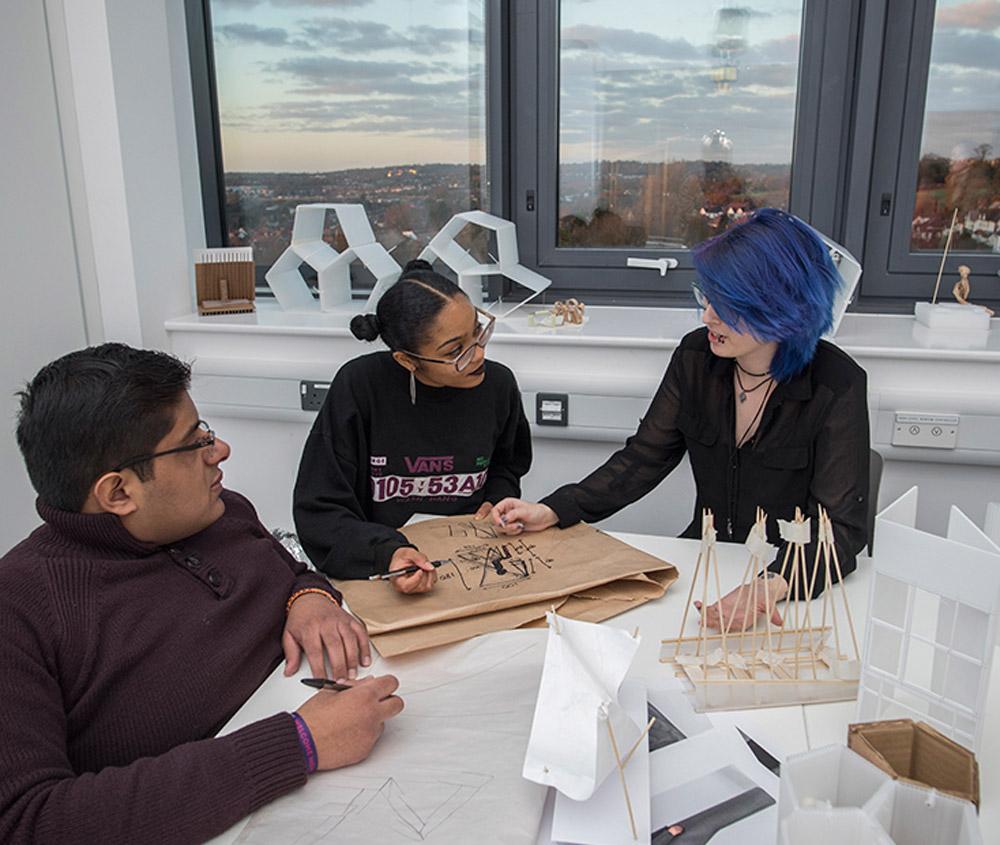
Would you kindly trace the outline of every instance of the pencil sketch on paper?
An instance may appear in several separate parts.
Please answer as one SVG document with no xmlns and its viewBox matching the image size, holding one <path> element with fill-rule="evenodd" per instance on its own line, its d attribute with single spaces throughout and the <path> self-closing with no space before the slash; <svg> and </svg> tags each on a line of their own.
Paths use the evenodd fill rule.
<svg viewBox="0 0 1000 845">
<path fill-rule="evenodd" d="M 350 840 L 359 835 L 387 841 L 423 842 L 493 780 L 492 775 L 469 772 L 451 772 L 436 770 L 410 770 L 404 775 L 387 776 L 342 774 L 332 783 L 323 783 L 323 778 L 313 782 L 317 789 L 303 791 L 302 800 L 286 807 L 280 818 L 254 818 L 236 841 L 251 844 L 275 841 L 276 825 L 282 825 L 281 841 L 293 841 L 298 845 L 314 845 L 325 842 Z"/>
</svg>

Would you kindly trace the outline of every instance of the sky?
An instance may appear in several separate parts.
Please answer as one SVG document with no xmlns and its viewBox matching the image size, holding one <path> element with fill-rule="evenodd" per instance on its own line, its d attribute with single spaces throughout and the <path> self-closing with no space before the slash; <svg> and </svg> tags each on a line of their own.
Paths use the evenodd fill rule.
<svg viewBox="0 0 1000 845">
<path fill-rule="evenodd" d="M 211 0 L 223 136 L 224 167 L 229 171 L 319 171 L 408 163 L 483 162 L 485 155 L 483 0 Z M 802 0 L 762 0 L 750 3 L 674 0 L 562 0 L 560 66 L 560 160 L 564 162 L 635 158 L 654 162 L 700 157 L 704 135 L 718 129 L 726 133 L 735 163 L 789 163 L 791 153 Z M 945 155 L 986 142 L 1000 150 L 1000 0 L 938 0 L 923 149 Z M 745 9 L 730 26 L 719 25 L 722 6 Z M 712 77 L 729 67 L 737 78 L 722 91 Z"/>
</svg>

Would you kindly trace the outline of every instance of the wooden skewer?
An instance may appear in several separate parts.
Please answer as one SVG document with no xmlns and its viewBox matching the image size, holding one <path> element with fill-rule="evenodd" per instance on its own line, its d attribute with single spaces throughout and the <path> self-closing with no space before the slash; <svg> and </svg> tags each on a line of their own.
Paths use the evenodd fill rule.
<svg viewBox="0 0 1000 845">
<path fill-rule="evenodd" d="M 790 554 L 792 550 L 792 545 L 790 542 L 786 544 L 786 549 L 781 569 L 779 575 L 783 579 L 785 579 Z M 784 627 L 782 626 L 778 636 L 778 648 L 781 648 L 783 637 Z M 776 597 L 772 603 L 772 613 L 774 608 L 776 608 L 777 601 Z M 786 617 L 788 609 L 786 605 L 785 612 Z"/>
<path fill-rule="evenodd" d="M 739 597 L 736 603 L 738 608 L 740 599 L 744 596 L 744 589 L 748 589 L 749 583 L 747 579 L 755 558 L 752 554 L 744 570 Z M 746 626 L 745 624 L 741 627 L 739 645 L 741 651 L 743 647 Z M 727 628 L 731 631 L 732 616 L 727 624 Z M 744 616 L 748 607 L 745 603 Z M 749 602 L 749 594 L 746 601 Z"/>
<path fill-rule="evenodd" d="M 728 647 L 725 621 L 720 619 L 721 623 L 720 630 L 722 637 L 722 643 L 723 661 L 726 667 L 728 677 L 734 674 L 734 673 L 729 661 Z M 719 604 L 720 616 L 722 611 L 721 604 L 721 585 L 717 559 L 714 560 L 715 565 L 714 568 L 717 597 Z M 703 613 L 706 608 L 703 604 Z"/>
<path fill-rule="evenodd" d="M 635 742 L 632 747 L 627 753 L 625 757 L 622 765 L 627 766 L 633 755 L 636 751 L 644 738 L 648 733 L 656 720 L 655 717 L 651 717 L 648 723 Z"/>
<path fill-rule="evenodd" d="M 706 644 L 703 654 L 702 650 L 707 627 L 706 620 L 706 612 L 708 608 L 708 604 L 707 600 L 708 596 L 709 572 L 712 560 L 712 551 L 710 548 L 707 555 L 708 559 L 704 569 L 702 605 L 700 617 L 699 632 L 700 636 L 698 648 L 696 654 L 701 655 L 703 660 L 703 670 L 707 675 L 707 663 L 708 651 Z"/>
<path fill-rule="evenodd" d="M 830 545 L 834 564 L 839 582 L 845 610 L 851 635 L 856 660 L 860 660 L 860 652 L 855 630 L 844 583 L 842 573 L 837 554 L 835 545 L 831 541 Z M 832 538 L 832 523 L 830 527 Z"/>
<path fill-rule="evenodd" d="M 699 574 L 702 563 L 702 554 L 700 550 L 699 551 L 688 595 L 685 605 L 679 635 L 677 650 L 675 656 L 679 655 L 680 638 L 683 637 L 690 608 L 692 604 L 694 590 Z M 704 532 L 704 515 L 703 517 L 703 534 Z"/>
<path fill-rule="evenodd" d="M 616 760 L 620 778 L 625 798 L 633 840 L 638 838 L 634 814 L 630 798 L 623 765 L 610 719 L 609 718 L 606 722 L 614 755 Z"/>
<path fill-rule="evenodd" d="M 955 207 L 945 247 L 942 254 L 931 304 L 936 304 L 941 280 L 946 259 L 950 250 L 955 225 L 957 218 L 958 208 Z"/>
</svg>

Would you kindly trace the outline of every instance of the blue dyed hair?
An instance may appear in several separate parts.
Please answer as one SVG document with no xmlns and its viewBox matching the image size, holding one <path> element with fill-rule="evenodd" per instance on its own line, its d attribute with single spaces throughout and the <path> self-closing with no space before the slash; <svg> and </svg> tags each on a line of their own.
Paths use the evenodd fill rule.
<svg viewBox="0 0 1000 845">
<path fill-rule="evenodd" d="M 779 345 L 769 370 L 778 382 L 784 381 L 801 372 L 812 359 L 819 339 L 831 327 L 833 302 L 842 282 L 825 244 L 811 227 L 792 215 L 777 209 L 765 208 L 757 211 L 746 221 L 695 247 L 693 251 L 693 263 L 699 277 L 698 284 L 722 321 L 737 331 L 748 332 L 760 341 L 777 341 Z"/>
</svg>

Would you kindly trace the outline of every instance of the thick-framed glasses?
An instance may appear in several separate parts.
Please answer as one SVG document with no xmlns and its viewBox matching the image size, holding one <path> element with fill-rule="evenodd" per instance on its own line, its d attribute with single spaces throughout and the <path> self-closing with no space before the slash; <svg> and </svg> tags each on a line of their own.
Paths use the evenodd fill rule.
<svg viewBox="0 0 1000 845">
<path fill-rule="evenodd" d="M 705 310 L 709 307 L 710 303 L 706 295 L 697 282 L 692 282 L 692 291 L 698 308 Z"/>
<path fill-rule="evenodd" d="M 470 345 L 462 349 L 453 358 L 436 358 L 418 355 L 404 350 L 400 350 L 411 357 L 428 362 L 453 365 L 459 373 L 465 370 L 474 358 L 476 347 L 485 348 L 492 336 L 495 328 L 496 316 L 489 313 L 477 307 L 475 310 L 480 317 L 485 318 L 485 322 L 478 320 L 475 339 Z"/>
<path fill-rule="evenodd" d="M 189 444 L 162 451 L 130 458 L 114 467 L 111 471 L 118 472 L 129 467 L 168 455 L 194 451 L 214 446 L 216 439 L 215 433 L 204 420 L 198 420 L 198 428 L 203 434 L 197 440 Z"/>
</svg>

